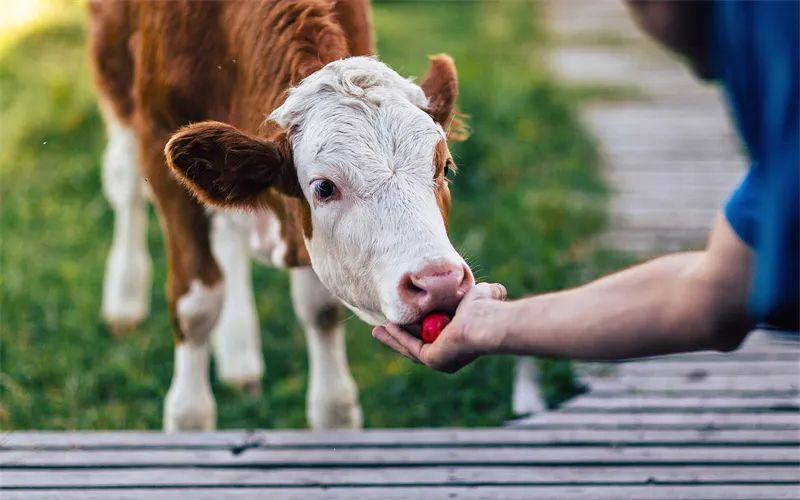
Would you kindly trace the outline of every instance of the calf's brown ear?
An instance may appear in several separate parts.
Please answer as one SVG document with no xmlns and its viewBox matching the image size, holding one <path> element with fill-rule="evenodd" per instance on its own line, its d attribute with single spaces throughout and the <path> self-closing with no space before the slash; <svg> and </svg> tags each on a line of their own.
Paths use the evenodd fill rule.
<svg viewBox="0 0 800 500">
<path fill-rule="evenodd" d="M 466 126 L 457 111 L 456 104 L 458 96 L 458 80 L 455 65 L 451 57 L 445 54 L 430 57 L 429 71 L 420 85 L 428 99 L 428 107 L 427 111 L 436 122 L 440 124 L 446 133 L 448 140 L 464 140 L 468 134 Z"/>
<path fill-rule="evenodd" d="M 209 205 L 220 207 L 245 207 L 257 204 L 260 196 L 270 187 L 290 196 L 302 197 L 302 193 L 299 187 L 291 156 L 291 149 L 284 135 L 276 141 L 268 141 L 245 133 L 230 125 L 212 121 L 190 124 L 175 133 L 164 148 L 169 167 L 178 180 L 203 202 Z"/>
</svg>

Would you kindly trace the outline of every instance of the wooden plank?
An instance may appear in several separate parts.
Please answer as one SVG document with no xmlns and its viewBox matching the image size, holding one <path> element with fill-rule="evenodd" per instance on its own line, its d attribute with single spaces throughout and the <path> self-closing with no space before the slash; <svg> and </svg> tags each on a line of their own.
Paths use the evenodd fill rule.
<svg viewBox="0 0 800 500">
<path fill-rule="evenodd" d="M 612 380 L 600 379 L 593 379 L 590 384 L 591 390 L 599 390 L 622 389 L 633 392 L 680 392 L 684 390 L 725 391 L 731 392 L 740 391 L 790 391 L 797 392 L 800 388 L 800 379 L 792 376 L 778 375 L 750 376 L 729 376 L 712 374 L 704 378 L 695 380 L 666 376 L 621 376 Z"/>
<path fill-rule="evenodd" d="M 720 184 L 735 185 L 741 176 L 735 172 L 705 172 L 699 171 L 689 175 L 684 172 L 642 171 L 614 171 L 608 174 L 610 179 L 623 185 L 638 186 L 661 186 L 675 197 L 680 197 L 683 192 L 677 188 L 685 186 L 696 190 L 704 185 L 719 186 Z"/>
<path fill-rule="evenodd" d="M 768 331 L 766 330 L 757 330 L 749 334 L 741 349 L 745 351 L 756 348 L 763 348 L 776 351 L 789 351 L 797 353 L 800 357 L 800 336 L 795 332 Z"/>
<path fill-rule="evenodd" d="M 549 63 L 561 79 L 586 83 L 625 84 L 625 80 L 620 80 L 620 75 L 626 75 L 632 70 L 631 66 L 635 64 L 634 60 L 621 58 L 614 52 L 601 49 L 590 50 L 567 48 L 562 48 L 550 52 L 549 57 Z"/>
<path fill-rule="evenodd" d="M 448 484 L 452 485 L 523 484 L 569 483 L 574 484 L 653 484 L 680 483 L 761 482 L 766 483 L 798 481 L 798 469 L 790 466 L 756 467 L 738 466 L 704 467 L 698 466 L 648 467 L 503 467 L 478 466 L 474 467 L 415 467 L 296 469 L 204 469 L 188 468 L 41 470 L 9 470 L 2 473 L 2 488 L 45 487 L 56 488 L 145 486 L 149 487 L 166 486 L 219 486 L 234 485 L 238 487 L 251 485 L 272 486 L 396 485 L 411 482 L 423 485 Z"/>
<path fill-rule="evenodd" d="M 679 113 L 672 117 L 656 116 L 651 113 L 652 108 L 641 108 L 644 112 L 635 117 L 627 116 L 606 108 L 597 107 L 583 114 L 587 119 L 592 132 L 597 134 L 603 145 L 607 143 L 612 146 L 621 145 L 625 140 L 636 144 L 642 149 L 659 149 L 667 145 L 681 145 L 730 154 L 737 152 L 733 142 L 732 132 L 727 123 L 716 118 L 706 119 L 697 114 Z M 651 126 L 644 129 L 636 122 L 640 118 L 654 121 Z M 703 172 L 699 169 L 688 174 Z M 673 127 L 676 124 L 683 124 L 680 128 Z M 658 135 L 658 140 L 654 140 L 654 135 Z M 713 139 L 714 143 L 704 142 Z"/>
<path fill-rule="evenodd" d="M 734 161 L 738 161 L 739 156 L 735 149 L 726 144 L 724 132 L 695 134 L 698 136 L 666 134 L 659 138 L 664 140 L 657 143 L 650 143 L 636 140 L 629 134 L 625 134 L 625 130 L 616 131 L 601 129 L 604 125 L 597 125 L 589 130 L 598 137 L 603 152 L 607 151 L 610 155 L 626 157 L 631 161 L 636 157 L 646 158 L 651 154 L 658 158 L 668 158 L 678 161 L 688 161 L 694 158 L 701 160 L 709 160 L 730 159 Z M 610 124 L 612 119 L 603 117 Z M 629 140 L 625 141 L 621 140 L 627 135 Z M 718 139 L 711 142 L 712 137 Z"/>
<path fill-rule="evenodd" d="M 652 164 L 639 161 L 634 162 L 622 160 L 614 163 L 614 171 L 640 171 L 645 172 L 655 170 L 673 172 L 693 172 L 697 171 L 712 172 L 733 172 L 741 174 L 744 171 L 740 164 L 736 164 L 732 165 L 729 161 L 715 159 L 697 160 L 674 160 L 666 159 L 660 160 L 660 164 L 658 168 L 654 168 Z"/>
<path fill-rule="evenodd" d="M 624 411 L 633 412 L 658 410 L 664 412 L 676 411 L 687 412 L 726 412 L 787 411 L 800 412 L 800 398 L 796 397 L 751 398 L 743 397 L 674 397 L 652 396 L 609 398 L 593 398 L 590 393 L 564 404 L 560 411 L 565 412 L 600 411 Z"/>
<path fill-rule="evenodd" d="M 671 212 L 687 210 L 694 212 L 705 211 L 715 214 L 719 209 L 723 201 L 729 194 L 728 190 L 719 193 L 705 192 L 695 196 L 684 194 L 676 196 L 671 192 L 672 196 L 666 195 L 662 198 L 651 194 L 656 188 L 636 194 L 619 193 L 615 200 L 611 203 L 610 208 L 611 217 L 618 213 L 635 214 L 651 211 Z M 618 219 L 614 218 L 614 222 L 619 225 L 624 225 Z M 642 220 L 641 216 L 636 218 L 637 222 Z M 709 225 L 704 228 L 709 231 Z"/>
<path fill-rule="evenodd" d="M 610 211 L 610 218 L 616 223 L 626 227 L 637 227 L 642 226 L 658 230 L 662 228 L 673 228 L 677 227 L 701 230 L 710 228 L 711 223 L 718 212 L 716 209 L 695 210 L 683 209 L 646 209 L 635 211 L 626 210 L 620 211 L 613 208 Z"/>
<path fill-rule="evenodd" d="M 312 432 L 306 431 L 261 431 L 253 433 L 222 431 L 214 433 L 190 432 L 166 435 L 160 432 L 16 432 L 7 434 L 1 450 L 14 450 L 37 449 L 46 450 L 81 449 L 218 449 L 247 451 L 246 444 L 267 449 L 276 448 L 299 449 L 373 447 L 380 448 L 413 447 L 540 446 L 570 444 L 585 446 L 594 445 L 602 446 L 676 444 L 688 445 L 736 443 L 763 444 L 793 443 L 800 447 L 800 430 L 775 430 L 759 429 L 737 430 L 693 429 L 671 430 L 606 430 L 602 433 L 584 429 L 534 429 L 493 428 L 489 429 L 414 429 Z"/>
<path fill-rule="evenodd" d="M 614 414 L 604 415 L 554 412 L 531 417 L 518 425 L 543 426 L 557 425 L 562 426 L 578 426 L 597 429 L 612 428 L 647 427 L 704 428 L 708 427 L 717 428 L 769 428 L 800 429 L 800 413 L 795 412 L 787 413 L 716 413 L 712 412 L 704 413 L 692 413 L 672 412 L 668 413 Z"/>
<path fill-rule="evenodd" d="M 675 251 L 683 251 L 687 249 L 703 249 L 709 233 L 707 229 L 701 230 L 684 228 L 658 231 L 652 229 L 639 227 L 633 228 L 621 227 L 612 221 L 610 229 L 603 237 L 605 244 L 618 249 L 645 256 L 663 253 L 670 250 Z"/>
<path fill-rule="evenodd" d="M 605 118 L 607 122 L 601 125 L 592 125 L 591 132 L 598 136 L 604 149 L 617 153 L 640 154 L 644 156 L 650 151 L 663 154 L 668 158 L 670 152 L 675 155 L 675 160 L 685 160 L 690 156 L 674 150 L 681 147 L 696 154 L 703 159 L 729 158 L 736 154 L 735 149 L 728 144 L 730 140 L 729 131 L 719 127 L 715 130 L 686 130 L 676 134 L 664 129 L 664 127 L 648 131 L 649 134 L 658 134 L 663 142 L 649 144 L 642 132 L 626 124 L 616 123 L 615 118 Z M 686 173 L 690 176 L 696 174 L 703 175 L 699 168 L 696 172 Z M 662 172 L 668 174 L 671 172 Z"/>
<path fill-rule="evenodd" d="M 154 446 L 180 447 L 187 446 L 226 447 L 235 446 L 250 441 L 256 433 L 242 430 L 220 430 L 208 432 L 182 432 L 171 434 L 166 434 L 160 431 L 16 431 L 6 432 L 0 435 L 0 450 L 21 447 L 44 447 L 75 448 L 83 446 L 94 447 L 115 447 L 136 446 L 141 447 Z M 332 431 L 337 435 L 349 435 L 349 431 Z M 310 434 L 312 438 L 316 434 L 306 431 L 297 431 L 296 434 Z M 282 434 L 293 435 L 294 431 L 287 431 Z M 352 432 L 353 436 L 358 436 L 362 432 Z"/>
<path fill-rule="evenodd" d="M 684 210 L 694 213 L 716 213 L 724 200 L 729 196 L 729 191 L 717 193 L 707 191 L 694 194 L 683 194 L 676 196 L 674 192 L 659 196 L 651 194 L 659 187 L 646 187 L 638 193 L 618 193 L 617 197 L 610 205 L 610 216 L 616 225 L 622 225 L 615 214 L 621 213 L 633 215 L 655 211 L 684 213 Z M 705 230 L 710 230 L 710 226 L 706 226 Z M 636 217 L 637 221 L 643 217 Z"/>
<path fill-rule="evenodd" d="M 770 349 L 753 348 L 742 351 L 738 351 L 730 353 L 721 353 L 705 351 L 700 352 L 661 356 L 631 361 L 629 362 L 635 362 L 653 360 L 668 362 L 672 361 L 677 362 L 707 362 L 712 363 L 722 361 L 762 362 L 781 361 L 798 361 L 800 357 L 797 353 L 791 350 L 768 348 Z"/>
<path fill-rule="evenodd" d="M 601 151 L 603 159 L 603 164 L 607 165 L 607 171 L 612 169 L 615 164 L 622 162 L 627 164 L 636 163 L 648 164 L 651 159 L 654 165 L 660 164 L 665 160 L 688 162 L 695 161 L 699 162 L 714 161 L 723 161 L 728 162 L 732 165 L 744 165 L 742 158 L 737 152 L 726 147 L 707 149 L 701 149 L 696 146 L 685 151 L 675 151 L 667 147 L 643 147 L 635 145 L 630 147 L 621 146 L 613 144 L 601 144 Z"/>
<path fill-rule="evenodd" d="M 0 454 L 0 467 L 11 469 L 54 468 L 84 468 L 197 466 L 266 467 L 302 467 L 363 466 L 376 467 L 397 466 L 498 465 L 548 465 L 563 464 L 573 466 L 583 465 L 644 464 L 729 464 L 800 465 L 800 448 L 759 446 L 707 448 L 690 448 L 678 446 L 650 447 L 597 447 L 560 446 L 556 447 L 400 448 L 389 451 L 380 448 L 319 450 L 253 449 L 237 455 L 226 450 L 182 450 L 52 451 L 7 451 Z"/>
<path fill-rule="evenodd" d="M 633 363 L 623 363 L 618 366 L 617 372 L 626 375 L 634 375 L 661 376 L 665 375 L 678 376 L 688 376 L 695 378 L 712 373 L 716 375 L 785 375 L 800 376 L 800 362 L 792 361 L 775 361 L 771 362 L 722 360 L 713 363 L 692 361 L 688 360 L 683 362 L 678 361 L 666 362 L 659 360 L 652 360 Z"/>
<path fill-rule="evenodd" d="M 693 397 L 711 397 L 715 396 L 728 397 L 747 397 L 751 398 L 774 397 L 797 396 L 800 392 L 796 390 L 775 390 L 763 389 L 727 391 L 723 390 L 708 390 L 677 387 L 668 390 L 632 391 L 623 386 L 616 386 L 611 385 L 599 388 L 592 388 L 591 393 L 593 398 L 613 398 L 637 396 Z"/>
<path fill-rule="evenodd" d="M 723 199 L 731 194 L 728 186 L 720 186 L 712 185 L 700 186 L 696 185 L 682 186 L 679 193 L 666 190 L 661 186 L 654 184 L 647 184 L 637 185 L 632 183 L 626 186 L 619 185 L 615 186 L 615 199 L 611 200 L 612 205 L 617 202 L 617 198 L 621 199 L 619 203 L 638 201 L 648 201 L 666 204 L 683 200 L 688 200 L 704 208 L 709 206 L 717 200 Z M 632 169 L 616 175 L 630 175 L 632 179 L 637 179 Z M 711 201 L 707 197 L 712 197 Z"/>
<path fill-rule="evenodd" d="M 450 486 L 420 489 L 419 485 L 399 487 L 366 487 L 316 488 L 306 487 L 287 489 L 265 487 L 170 489 L 90 489 L 33 491 L 29 490 L 3 491 L 3 500 L 31 500 L 54 499 L 106 500 L 110 498 L 120 499 L 201 500 L 268 498 L 272 500 L 292 499 L 296 500 L 374 498 L 389 500 L 419 499 L 422 493 L 426 499 L 487 499 L 528 500 L 532 498 L 562 500 L 573 499 L 618 500 L 622 498 L 635 498 L 641 500 L 667 500 L 693 498 L 702 498 L 708 500 L 796 499 L 800 490 L 797 485 L 687 485 L 653 486 L 517 486 L 458 487 Z"/>
<path fill-rule="evenodd" d="M 620 173 L 608 177 L 619 191 L 618 198 L 611 201 L 612 214 L 612 221 L 628 212 L 632 214 L 637 212 L 637 208 L 646 202 L 642 208 L 649 207 L 653 204 L 666 205 L 670 204 L 674 205 L 681 201 L 693 202 L 693 207 L 688 206 L 683 211 L 679 205 L 674 209 L 676 213 L 681 213 L 680 218 L 687 218 L 695 214 L 703 216 L 708 215 L 699 210 L 713 211 L 720 209 L 722 203 L 738 183 L 738 177 L 732 177 L 724 181 L 718 180 L 713 186 L 702 187 L 679 178 L 673 179 L 660 179 L 640 178 L 643 174 Z M 648 195 L 658 189 L 662 189 L 662 195 L 646 199 Z M 672 201 L 667 201 L 666 197 L 671 195 Z M 632 204 L 638 200 L 640 204 Z"/>
<path fill-rule="evenodd" d="M 718 123 L 725 128 L 732 129 L 725 109 L 717 102 L 713 102 L 699 110 L 696 105 L 686 106 L 675 106 L 673 102 L 661 103 L 655 103 L 651 101 L 634 101 L 630 102 L 593 103 L 586 107 L 590 113 L 604 112 L 613 114 L 619 118 L 618 122 L 626 122 L 633 126 L 637 126 L 641 129 L 642 123 L 651 123 L 663 121 L 673 121 L 677 123 L 685 123 L 685 120 L 691 120 L 704 126 L 711 124 Z M 654 137 L 652 142 L 657 142 L 658 137 Z M 712 117 L 709 113 L 716 115 Z"/>
<path fill-rule="evenodd" d="M 645 376 L 641 373 L 630 373 L 626 367 L 622 366 L 614 376 L 597 378 L 598 383 L 607 380 L 615 380 L 627 382 L 644 381 L 644 387 L 655 386 L 660 386 L 662 382 L 668 382 L 674 385 L 679 384 L 688 388 L 692 388 L 707 381 L 711 381 L 709 389 L 727 389 L 740 387 L 746 390 L 770 387 L 781 390 L 791 390 L 800 388 L 800 379 L 793 373 L 772 373 L 765 369 L 765 373 L 735 374 L 718 373 L 710 366 L 706 368 L 696 369 L 684 374 L 666 373 L 667 374 L 650 373 Z"/>
</svg>

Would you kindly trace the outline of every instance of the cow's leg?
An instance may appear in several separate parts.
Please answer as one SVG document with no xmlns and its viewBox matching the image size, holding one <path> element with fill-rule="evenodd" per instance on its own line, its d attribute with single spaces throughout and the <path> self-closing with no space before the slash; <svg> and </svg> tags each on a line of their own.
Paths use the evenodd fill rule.
<svg viewBox="0 0 800 500">
<path fill-rule="evenodd" d="M 547 409 L 542 397 L 538 382 L 539 372 L 534 359 L 529 357 L 518 357 L 516 361 L 515 374 L 512 391 L 512 412 L 519 416 L 531 414 L 540 413 Z"/>
<path fill-rule="evenodd" d="M 243 389 L 253 394 L 260 394 L 260 384 L 264 370 L 258 322 L 252 287 L 249 243 L 250 229 L 249 216 L 242 214 L 216 213 L 212 223 L 212 247 L 214 255 L 222 270 L 225 282 L 224 291 L 225 298 L 219 320 L 212 334 L 212 342 L 216 363 L 217 374 L 220 380 Z"/>
<path fill-rule="evenodd" d="M 168 300 L 176 336 L 173 378 L 165 399 L 164 416 L 164 431 L 171 432 L 185 430 L 210 430 L 216 426 L 216 407 L 209 380 L 209 346 L 210 332 L 218 320 L 224 299 L 224 286 L 221 274 L 212 256 L 209 241 L 209 224 L 203 209 L 184 193 L 179 200 L 169 199 L 169 208 L 163 208 L 163 219 L 167 235 L 169 271 L 168 284 Z"/>
<path fill-rule="evenodd" d="M 309 353 L 309 365 L 310 369 L 307 399 L 307 418 L 312 429 L 347 428 L 360 428 L 362 424 L 362 414 L 358 399 L 358 390 L 348 368 L 345 346 L 344 331 L 341 319 L 341 306 L 321 283 L 311 268 L 300 268 L 291 270 L 291 288 L 293 302 L 296 314 L 305 330 Z"/>
<path fill-rule="evenodd" d="M 209 430 L 215 428 L 216 408 L 209 381 L 209 339 L 211 330 L 218 320 L 224 296 L 222 275 L 212 255 L 209 236 L 210 230 L 209 218 L 204 209 L 168 172 L 163 154 L 166 136 L 156 139 L 143 139 L 141 151 L 146 177 L 151 187 L 166 243 L 168 267 L 167 300 L 175 338 L 175 349 L 173 378 L 165 400 L 163 425 L 166 432 L 185 430 Z"/>
<path fill-rule="evenodd" d="M 103 287 L 101 315 L 112 330 L 116 332 L 134 327 L 147 317 L 149 312 L 151 288 L 151 262 L 147 247 L 147 205 L 141 173 L 137 162 L 139 145 L 132 129 L 117 119 L 112 110 L 106 109 L 103 114 L 107 127 L 108 143 L 102 159 L 102 178 L 103 190 L 114 211 L 114 226 L 112 243 L 107 259 Z"/>
</svg>

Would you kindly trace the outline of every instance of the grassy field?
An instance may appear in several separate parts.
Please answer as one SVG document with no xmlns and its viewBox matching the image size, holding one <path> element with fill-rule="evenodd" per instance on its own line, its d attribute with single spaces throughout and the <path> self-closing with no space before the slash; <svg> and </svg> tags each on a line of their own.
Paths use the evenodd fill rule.
<svg viewBox="0 0 800 500">
<path fill-rule="evenodd" d="M 99 158 L 105 142 L 89 77 L 80 7 L 72 6 L 69 12 L 4 41 L 0 50 L 0 237 L 0 293 L 0 424 L 3 429 L 143 429 L 160 427 L 162 399 L 171 378 L 172 346 L 163 288 L 165 269 L 162 240 L 152 214 L 149 244 L 154 260 L 153 310 L 150 318 L 136 331 L 119 340 L 112 338 L 98 317 L 102 274 L 113 222 L 109 208 L 100 191 Z M 593 147 L 575 121 L 573 95 L 555 85 L 541 63 L 544 34 L 533 3 L 381 4 L 374 8 L 381 56 L 403 75 L 422 75 L 427 65 L 427 53 L 449 52 L 456 59 L 461 81 L 461 109 L 470 116 L 473 137 L 453 149 L 460 168 L 454 187 L 453 240 L 474 266 L 480 279 L 504 282 L 513 296 L 561 288 L 594 277 L 607 262 L 588 242 L 604 226 L 605 196 Z M 405 361 L 374 341 L 364 325 L 353 319 L 348 324 L 348 349 L 368 427 L 496 425 L 510 416 L 511 359 L 483 359 L 454 376 L 438 374 Z M 220 427 L 305 427 L 304 408 L 307 364 L 303 336 L 290 311 L 285 273 L 258 267 L 254 275 L 267 369 L 262 398 L 252 398 L 215 383 Z M 551 404 L 568 396 L 574 388 L 568 363 L 542 361 L 544 385 Z"/>
</svg>

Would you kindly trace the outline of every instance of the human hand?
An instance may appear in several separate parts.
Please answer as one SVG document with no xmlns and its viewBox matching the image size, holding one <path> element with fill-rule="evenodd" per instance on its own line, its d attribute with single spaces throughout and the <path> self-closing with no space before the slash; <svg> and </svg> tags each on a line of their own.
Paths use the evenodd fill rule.
<svg viewBox="0 0 800 500">
<path fill-rule="evenodd" d="M 372 333 L 375 338 L 407 358 L 437 370 L 452 373 L 457 371 L 481 355 L 493 352 L 501 341 L 505 328 L 502 312 L 506 295 L 506 288 L 501 284 L 479 283 L 466 294 L 459 305 L 453 318 L 433 343 L 427 344 L 398 325 L 391 324 L 375 327 Z"/>
</svg>

